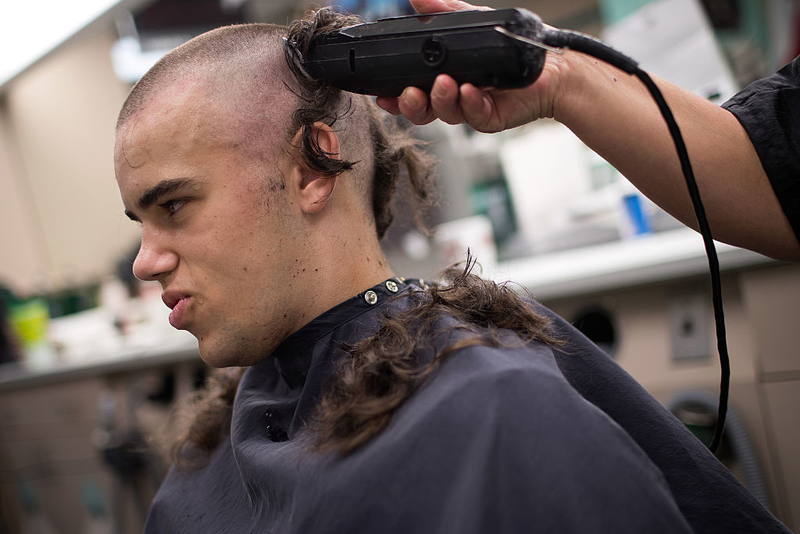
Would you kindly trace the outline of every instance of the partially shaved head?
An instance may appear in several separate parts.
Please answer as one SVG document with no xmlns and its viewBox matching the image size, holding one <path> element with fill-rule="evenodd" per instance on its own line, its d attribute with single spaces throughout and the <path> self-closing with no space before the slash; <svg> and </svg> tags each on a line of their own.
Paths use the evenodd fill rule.
<svg viewBox="0 0 800 534">
<path fill-rule="evenodd" d="M 134 87 L 123 106 L 117 121 L 118 145 L 125 142 L 124 131 L 129 124 L 134 123 L 141 112 L 161 102 L 177 103 L 186 92 L 204 95 L 203 101 L 213 102 L 218 118 L 223 116 L 225 124 L 217 124 L 220 135 L 252 155 L 266 152 L 272 154 L 277 147 L 264 146 L 291 137 L 292 115 L 298 104 L 298 98 L 288 85 L 293 77 L 285 62 L 282 45 L 287 28 L 266 24 L 250 24 L 224 27 L 204 34 L 178 47 L 166 55 L 150 69 Z M 203 121 L 204 109 L 197 109 L 198 119 Z M 181 102 L 183 106 L 193 102 Z"/>
<path fill-rule="evenodd" d="M 290 95 L 284 86 L 291 75 L 283 59 L 282 40 L 286 33 L 286 28 L 269 24 L 248 24 L 219 28 L 201 35 L 174 49 L 158 61 L 136 84 L 124 104 L 118 118 L 117 128 L 121 127 L 155 98 L 161 96 L 171 88 L 187 84 L 200 84 L 217 93 L 221 103 L 227 101 L 233 104 L 232 98 L 248 99 L 251 103 L 257 105 L 264 100 L 264 96 L 275 98 L 283 93 L 287 104 L 291 104 Z M 231 111 L 235 111 L 237 107 L 231 106 Z"/>
<path fill-rule="evenodd" d="M 265 164 L 294 137 L 299 130 L 319 119 L 334 127 L 341 141 L 341 153 L 336 161 L 323 154 L 322 161 L 330 160 L 334 168 L 328 171 L 333 175 L 346 170 L 353 171 L 352 180 L 363 183 L 365 208 L 369 208 L 372 184 L 373 156 L 370 122 L 376 112 L 367 108 L 374 107 L 365 97 L 338 92 L 325 104 L 326 108 L 316 115 L 302 104 L 308 104 L 307 92 L 289 67 L 283 45 L 289 28 L 270 24 L 245 24 L 223 27 L 203 34 L 178 47 L 166 55 L 135 85 L 122 108 L 117 121 L 118 151 L 124 150 L 125 127 L 135 121 L 138 114 L 159 101 L 174 101 L 185 91 L 198 91 L 213 103 L 220 117 L 224 117 L 225 123 L 217 125 L 219 134 L 225 137 L 225 141 L 238 147 L 244 157 L 263 159 Z M 371 209 L 365 213 L 372 218 Z"/>
<path fill-rule="evenodd" d="M 123 106 L 117 121 L 117 155 L 124 155 L 128 126 L 136 122 L 138 115 L 155 103 L 179 101 L 180 95 L 191 92 L 205 96 L 202 100 L 213 102 L 217 115 L 225 120 L 215 125 L 217 132 L 228 143 L 237 147 L 243 156 L 269 164 L 268 160 L 301 132 L 298 148 L 310 168 L 334 176 L 346 171 L 362 193 L 365 216 L 374 221 L 379 238 L 384 235 L 393 218 L 391 204 L 399 177 L 404 167 L 408 169 L 414 205 L 420 210 L 428 206 L 433 198 L 432 162 L 417 146 L 417 142 L 401 131 L 387 126 L 380 111 L 368 97 L 342 92 L 322 82 L 310 79 L 299 66 L 301 57 L 316 35 L 357 23 L 359 19 L 323 9 L 288 28 L 271 24 L 248 24 L 223 27 L 198 36 L 168 53 L 151 68 L 134 87 Z M 322 121 L 335 130 L 340 140 L 340 154 L 332 155 L 320 151 L 310 133 L 314 121 Z M 204 111 L 199 104 L 196 113 L 203 115 Z"/>
</svg>

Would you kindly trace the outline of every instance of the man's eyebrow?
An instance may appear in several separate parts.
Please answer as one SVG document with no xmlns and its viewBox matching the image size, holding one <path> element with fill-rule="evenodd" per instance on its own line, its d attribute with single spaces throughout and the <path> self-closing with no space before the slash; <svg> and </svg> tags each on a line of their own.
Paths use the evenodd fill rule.
<svg viewBox="0 0 800 534">
<path fill-rule="evenodd" d="M 186 187 L 195 187 L 199 182 L 192 178 L 178 178 L 176 179 L 164 180 L 144 192 L 138 201 L 138 206 L 143 210 L 148 208 L 157 202 L 161 197 L 169 194 Z M 127 209 L 124 212 L 127 217 L 133 221 L 140 222 L 139 216 Z"/>
<path fill-rule="evenodd" d="M 141 209 L 147 209 L 158 201 L 161 197 L 190 186 L 196 186 L 198 182 L 194 179 L 190 178 L 177 178 L 162 181 L 144 192 L 139 199 L 138 204 Z"/>
</svg>

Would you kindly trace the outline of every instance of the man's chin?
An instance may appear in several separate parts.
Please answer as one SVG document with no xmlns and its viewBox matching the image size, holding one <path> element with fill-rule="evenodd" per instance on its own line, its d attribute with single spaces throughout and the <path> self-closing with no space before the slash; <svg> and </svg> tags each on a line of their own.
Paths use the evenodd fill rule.
<svg viewBox="0 0 800 534">
<path fill-rule="evenodd" d="M 253 365 L 264 359 L 263 352 L 259 355 L 250 353 L 232 348 L 230 346 L 220 347 L 206 339 L 198 338 L 198 343 L 200 356 L 204 363 L 215 368 L 240 367 Z"/>
<path fill-rule="evenodd" d="M 204 363 L 213 368 L 223 368 L 248 365 L 249 364 L 241 363 L 241 360 L 229 354 L 220 354 L 216 351 L 205 350 L 201 347 L 199 351 L 200 352 L 200 356 Z"/>
</svg>

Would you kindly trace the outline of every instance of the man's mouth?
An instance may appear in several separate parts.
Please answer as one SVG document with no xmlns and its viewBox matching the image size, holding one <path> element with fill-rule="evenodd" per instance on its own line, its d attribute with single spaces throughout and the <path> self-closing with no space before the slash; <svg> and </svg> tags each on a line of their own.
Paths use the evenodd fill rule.
<svg viewBox="0 0 800 534">
<path fill-rule="evenodd" d="M 189 304 L 189 297 L 183 297 L 173 307 L 169 317 L 170 324 L 175 328 L 179 330 L 184 329 L 184 325 L 186 321 L 186 311 Z"/>
<path fill-rule="evenodd" d="M 186 311 L 189 305 L 190 296 L 178 292 L 170 291 L 165 291 L 162 295 L 162 299 L 166 306 L 173 310 L 172 311 L 169 317 L 169 321 L 172 326 L 177 329 L 184 329 L 186 321 Z"/>
</svg>

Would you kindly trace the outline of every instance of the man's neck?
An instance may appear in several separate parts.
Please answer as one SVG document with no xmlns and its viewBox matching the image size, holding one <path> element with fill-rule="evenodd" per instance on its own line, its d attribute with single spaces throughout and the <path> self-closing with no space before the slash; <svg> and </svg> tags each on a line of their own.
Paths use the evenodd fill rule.
<svg viewBox="0 0 800 534">
<path fill-rule="evenodd" d="M 371 236 L 366 232 L 351 231 L 347 232 L 321 232 L 327 235 L 318 239 L 313 258 L 308 257 L 306 270 L 313 269 L 307 276 L 307 303 L 301 321 L 301 326 L 338 304 L 394 276 L 373 230 Z"/>
</svg>

